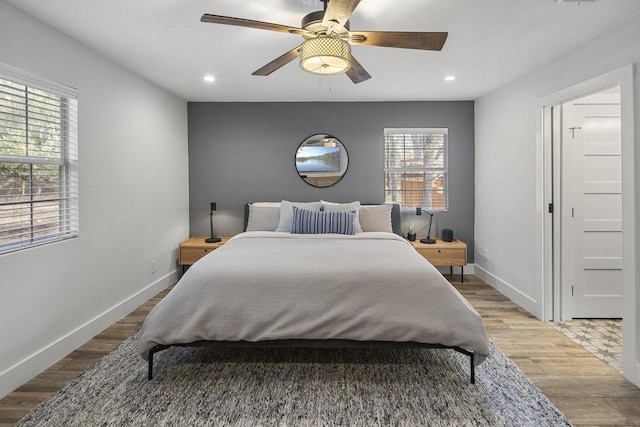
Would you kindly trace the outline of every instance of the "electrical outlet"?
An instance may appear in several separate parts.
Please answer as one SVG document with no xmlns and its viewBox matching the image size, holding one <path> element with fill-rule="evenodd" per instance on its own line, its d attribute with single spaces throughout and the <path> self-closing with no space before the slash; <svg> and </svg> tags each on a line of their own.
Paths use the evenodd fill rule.
<svg viewBox="0 0 640 427">
<path fill-rule="evenodd" d="M 151 274 L 152 274 L 156 273 L 157 267 L 157 262 L 155 259 L 151 261 Z"/>
</svg>

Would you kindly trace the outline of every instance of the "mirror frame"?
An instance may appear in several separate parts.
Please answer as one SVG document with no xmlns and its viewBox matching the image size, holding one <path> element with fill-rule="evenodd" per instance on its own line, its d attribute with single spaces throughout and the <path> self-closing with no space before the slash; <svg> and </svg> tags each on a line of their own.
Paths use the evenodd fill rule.
<svg viewBox="0 0 640 427">
<path fill-rule="evenodd" d="M 306 183 L 311 186 L 318 188 L 327 188 L 335 185 L 343 179 L 347 172 L 349 167 L 349 155 L 347 149 L 340 139 L 328 133 L 317 133 L 311 135 L 303 140 L 297 147 L 294 157 L 294 164 L 299 177 Z M 342 172 L 342 161 L 341 161 L 340 168 L 336 175 L 322 175 L 322 172 L 316 172 L 317 175 L 313 176 L 308 176 L 308 173 L 298 171 L 297 161 L 298 153 L 302 147 L 309 144 L 309 142 L 316 141 L 327 138 L 332 139 L 341 147 L 341 160 L 343 159 L 342 154 L 343 152 L 346 159 L 346 166 Z M 320 183 L 321 178 L 336 177 L 334 181 L 324 185 Z"/>
</svg>

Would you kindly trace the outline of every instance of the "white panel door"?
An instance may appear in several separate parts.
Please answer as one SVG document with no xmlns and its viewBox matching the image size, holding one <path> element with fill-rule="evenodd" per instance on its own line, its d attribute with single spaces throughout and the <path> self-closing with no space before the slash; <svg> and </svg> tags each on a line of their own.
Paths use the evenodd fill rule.
<svg viewBox="0 0 640 427">
<path fill-rule="evenodd" d="M 573 264 L 573 317 L 598 318 L 621 318 L 623 311 L 622 236 L 621 146 L 620 105 L 589 105 L 573 104 L 574 111 L 572 136 L 573 166 Z"/>
</svg>

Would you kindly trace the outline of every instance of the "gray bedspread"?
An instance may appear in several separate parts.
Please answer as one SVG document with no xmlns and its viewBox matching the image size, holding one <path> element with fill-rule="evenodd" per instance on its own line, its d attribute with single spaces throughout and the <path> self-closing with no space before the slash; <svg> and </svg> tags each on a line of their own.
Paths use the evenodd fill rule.
<svg viewBox="0 0 640 427">
<path fill-rule="evenodd" d="M 140 355 L 147 360 L 150 348 L 158 344 L 184 344 L 202 340 L 255 342 L 264 340 L 297 339 L 414 342 L 458 346 L 475 353 L 475 364 L 481 363 L 490 351 L 484 323 L 478 313 L 439 272 L 399 236 L 389 233 L 363 233 L 350 236 L 328 234 L 320 235 L 300 235 L 270 232 L 245 232 L 230 239 L 228 243 L 204 257 L 191 266 L 169 294 L 156 305 L 145 320 L 138 339 Z"/>
</svg>

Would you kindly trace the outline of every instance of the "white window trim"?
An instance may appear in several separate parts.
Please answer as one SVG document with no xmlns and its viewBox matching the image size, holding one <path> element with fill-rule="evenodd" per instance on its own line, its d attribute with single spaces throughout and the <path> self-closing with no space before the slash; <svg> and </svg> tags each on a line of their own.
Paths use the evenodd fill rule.
<svg viewBox="0 0 640 427">
<path fill-rule="evenodd" d="M 73 88 L 44 78 L 0 62 L 0 78 L 11 82 L 54 94 L 67 100 L 68 114 L 65 129 L 66 136 L 62 142 L 62 149 L 65 153 L 62 159 L 56 158 L 0 155 L 0 162 L 10 163 L 56 165 L 65 166 L 64 187 L 59 191 L 60 197 L 67 205 L 65 219 L 60 219 L 58 223 L 65 230 L 50 236 L 45 236 L 35 239 L 0 246 L 0 255 L 9 253 L 41 245 L 60 241 L 79 236 L 78 166 L 78 157 L 77 90 Z"/>
<path fill-rule="evenodd" d="M 435 208 L 423 205 L 422 208 L 431 212 L 447 212 L 449 209 L 449 184 L 448 161 L 448 155 L 449 149 L 448 145 L 449 141 L 448 137 L 450 129 L 441 127 L 431 127 L 427 128 L 384 128 L 384 136 L 393 134 L 414 135 L 425 135 L 442 133 L 446 135 L 447 137 L 444 147 L 444 155 L 443 168 L 436 168 L 442 171 L 445 176 L 444 183 L 444 208 Z M 390 169 L 386 167 L 386 150 L 383 148 L 383 168 L 385 175 L 388 171 L 395 170 L 401 170 L 397 168 Z M 432 168 L 422 167 L 420 168 L 409 168 L 418 171 L 428 171 Z M 385 177 L 384 187 L 385 201 L 387 197 L 386 179 Z M 416 208 L 412 206 L 413 207 L 404 207 L 405 210 L 412 210 Z M 387 142 L 383 140 L 383 147 L 385 147 Z"/>
</svg>

